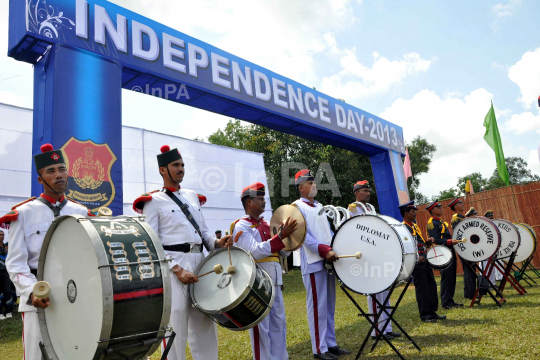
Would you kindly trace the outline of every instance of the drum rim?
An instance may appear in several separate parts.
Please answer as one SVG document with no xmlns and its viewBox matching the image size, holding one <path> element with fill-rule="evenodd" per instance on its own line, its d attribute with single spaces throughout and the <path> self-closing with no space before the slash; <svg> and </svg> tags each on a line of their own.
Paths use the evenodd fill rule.
<svg viewBox="0 0 540 360">
<path fill-rule="evenodd" d="M 514 223 L 514 225 L 519 225 L 521 226 L 530 233 L 533 239 L 533 249 L 531 253 L 528 257 L 523 260 L 517 262 L 517 263 L 521 263 L 524 262 L 533 257 L 536 251 L 537 246 L 536 241 L 536 236 L 530 225 L 523 223 Z M 505 260 L 503 260 L 506 262 L 509 262 Z"/>
<path fill-rule="evenodd" d="M 447 246 L 441 245 L 432 245 L 426 252 L 426 260 L 430 266 L 434 269 L 439 270 L 443 270 L 447 268 L 451 265 L 452 261 L 454 258 L 454 254 L 452 253 L 452 249 L 448 248 Z M 451 252 L 451 257 L 449 261 L 443 265 L 434 265 L 430 262 L 429 261 L 427 257 L 427 253 L 432 249 L 435 247 L 438 247 L 446 249 Z"/>
<path fill-rule="evenodd" d="M 156 337 L 164 337 L 166 333 L 170 318 L 172 306 L 172 286 L 170 279 L 171 274 L 168 266 L 168 262 L 164 261 L 159 262 L 160 267 L 163 291 L 163 308 L 160 326 Z M 129 217 L 140 225 L 147 233 L 153 243 L 158 259 L 166 259 L 166 255 L 164 249 L 158 236 L 151 227 L 145 220 L 145 217 Z M 161 341 L 152 345 L 149 350 L 143 357 L 150 357 L 161 345 Z"/>
<path fill-rule="evenodd" d="M 506 262 L 505 260 L 510 258 L 511 257 L 516 253 L 519 248 L 521 244 L 521 235 L 518 230 L 516 226 L 512 222 L 505 219 L 493 219 L 495 220 L 504 222 L 508 224 L 512 227 L 514 228 L 518 235 L 518 245 L 516 248 L 516 250 L 509 255 L 501 257 L 494 256 L 493 259 L 496 260 L 502 260 Z M 501 243 L 502 241 L 502 232 L 501 234 Z M 498 249 L 495 255 L 497 254 L 499 250 Z"/>
<path fill-rule="evenodd" d="M 389 225 L 392 229 L 398 238 L 400 243 L 402 254 L 402 261 L 400 269 L 396 277 L 390 286 L 381 291 L 377 293 L 365 293 L 359 292 L 349 287 L 340 277 L 334 267 L 332 262 L 331 264 L 332 270 L 340 283 L 345 287 L 351 291 L 358 294 L 363 295 L 375 295 L 387 290 L 395 284 L 399 283 L 398 279 L 403 269 L 405 262 L 405 250 L 403 246 L 403 243 L 399 235 L 392 225 L 388 223 L 385 219 L 377 215 L 369 214 L 361 214 L 356 216 L 351 217 L 343 222 L 338 230 L 334 234 L 332 238 L 331 245 L 329 246 L 333 247 L 334 241 L 337 235 L 342 228 L 345 223 L 359 217 L 363 216 L 376 217 L 380 219 Z"/>
<path fill-rule="evenodd" d="M 481 260 L 477 259 L 470 260 L 463 257 L 456 251 L 456 247 L 458 247 L 458 244 L 454 245 L 453 244 L 453 248 L 457 255 L 458 255 L 467 261 L 479 262 L 480 261 L 485 261 L 493 257 L 498 251 L 501 245 L 501 235 L 499 230 L 497 226 L 489 219 L 485 217 L 481 216 L 472 216 L 470 217 L 465 219 L 477 218 L 482 219 L 488 222 L 495 227 L 498 241 L 498 244 L 496 249 L 493 254 L 492 254 L 486 258 Z M 454 231 L 452 231 L 453 235 Z"/>
<path fill-rule="evenodd" d="M 53 221 L 47 232 L 41 247 L 39 259 L 41 260 L 46 258 L 47 251 L 53 234 L 59 224 L 68 219 L 73 218 L 81 224 L 88 234 L 94 248 L 99 266 L 104 265 L 108 265 L 109 263 L 102 241 L 94 227 L 88 221 L 80 221 L 81 219 L 88 220 L 90 219 L 80 215 L 65 215 L 59 217 Z M 114 309 L 113 292 L 113 286 L 109 267 L 101 267 L 100 272 L 102 284 L 103 314 L 102 312 L 103 321 L 100 335 L 100 339 L 108 339 L 112 330 L 113 313 Z M 42 335 L 43 342 L 49 356 L 54 360 L 59 359 L 52 344 L 46 322 L 44 309 L 37 309 L 40 331 Z M 38 266 L 37 281 L 43 281 L 44 261 L 38 261 Z M 96 354 L 100 353 L 107 348 L 108 342 L 98 342 L 96 349 Z"/>
<path fill-rule="evenodd" d="M 190 284 L 189 287 L 190 296 L 194 305 L 200 310 L 204 313 L 216 314 L 220 314 L 224 311 L 228 311 L 240 304 L 248 293 L 250 289 L 252 289 L 256 274 L 254 271 L 251 275 L 248 285 L 239 297 L 234 302 L 227 306 L 223 308 L 216 310 L 210 310 L 202 309 L 198 304 L 194 298 L 194 284 Z M 213 256 L 225 251 L 228 251 L 226 247 L 213 251 L 210 255 L 205 257 L 199 264 L 195 270 L 194 274 L 198 274 L 200 270 L 207 261 Z M 254 269 L 258 267 L 252 255 L 241 247 L 234 246 L 230 248 L 233 249 L 233 248 L 241 251 L 247 254 L 250 260 L 254 266 L 253 267 Z M 265 270 L 261 268 L 263 271 Z"/>
</svg>

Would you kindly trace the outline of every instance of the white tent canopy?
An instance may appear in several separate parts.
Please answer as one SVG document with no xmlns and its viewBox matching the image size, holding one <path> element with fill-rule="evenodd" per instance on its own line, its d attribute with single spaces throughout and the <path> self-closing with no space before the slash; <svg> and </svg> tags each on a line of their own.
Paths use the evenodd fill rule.
<svg viewBox="0 0 540 360">
<path fill-rule="evenodd" d="M 242 216 L 244 212 L 239 198 L 242 188 L 257 181 L 267 184 L 262 154 L 224 147 L 131 127 L 123 126 L 122 133 L 122 141 L 124 204 L 124 215 L 135 215 L 131 205 L 137 197 L 146 192 L 161 189 L 162 180 L 158 170 L 156 158 L 161 146 L 166 144 L 173 148 L 178 148 L 186 165 L 186 174 L 181 187 L 193 190 L 207 197 L 207 202 L 202 208 L 209 229 L 227 231 L 233 221 Z M 0 215 L 5 214 L 14 205 L 30 197 L 31 187 L 32 134 L 33 113 L 31 109 L 26 109 L 0 103 Z M 271 216 L 270 198 L 267 198 L 267 209 L 264 215 L 269 220 Z"/>
</svg>

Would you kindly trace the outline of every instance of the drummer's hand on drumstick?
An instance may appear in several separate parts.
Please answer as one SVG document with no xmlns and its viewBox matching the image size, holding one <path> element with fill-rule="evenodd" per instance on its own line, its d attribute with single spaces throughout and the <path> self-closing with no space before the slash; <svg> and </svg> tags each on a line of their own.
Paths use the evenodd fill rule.
<svg viewBox="0 0 540 360">
<path fill-rule="evenodd" d="M 221 248 L 225 247 L 229 247 L 233 245 L 233 239 L 232 235 L 225 235 L 225 236 L 218 240 L 218 246 Z"/>
<path fill-rule="evenodd" d="M 34 296 L 34 294 L 31 294 L 31 298 L 32 304 L 34 307 L 44 309 L 51 305 L 49 297 L 41 299 Z"/>
<path fill-rule="evenodd" d="M 171 269 L 178 279 L 181 282 L 186 285 L 192 284 L 199 281 L 197 277 L 193 273 L 182 268 L 178 265 L 177 265 Z"/>
<path fill-rule="evenodd" d="M 326 260 L 331 262 L 335 262 L 335 261 L 339 260 L 339 258 L 337 254 L 333 251 L 329 251 L 326 256 Z"/>
<path fill-rule="evenodd" d="M 290 217 L 287 219 L 285 223 L 281 222 L 280 238 L 283 239 L 289 237 L 297 228 L 297 221 L 296 219 L 292 219 L 292 221 Z"/>
<path fill-rule="evenodd" d="M 426 243 L 429 247 L 430 246 L 433 245 L 435 240 L 434 239 L 433 237 L 429 237 Z"/>
<path fill-rule="evenodd" d="M 462 241 L 454 239 L 452 239 L 452 245 L 455 245 L 461 242 L 462 242 Z"/>
</svg>

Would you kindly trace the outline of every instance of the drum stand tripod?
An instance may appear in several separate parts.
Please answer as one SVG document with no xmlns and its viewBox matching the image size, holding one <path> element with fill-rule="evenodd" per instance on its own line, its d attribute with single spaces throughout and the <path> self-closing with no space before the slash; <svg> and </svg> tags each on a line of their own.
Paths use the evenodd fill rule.
<svg viewBox="0 0 540 360">
<path fill-rule="evenodd" d="M 376 331 L 376 338 L 371 348 L 370 353 L 374 350 L 378 343 L 381 339 L 387 342 L 388 344 L 400 359 L 405 359 L 398 350 L 400 350 L 412 343 L 420 352 L 421 349 L 393 317 L 409 286 L 412 280 L 411 276 L 407 282 L 397 301 L 394 306 L 387 306 L 383 304 L 389 304 L 389 300 L 395 288 L 395 284 L 391 287 L 387 296 L 384 300 L 382 304 L 373 295 L 372 298 L 377 304 L 376 308 L 381 310 L 376 314 L 370 314 L 365 312 L 355 300 L 340 280 L 342 290 L 361 313 L 357 316 L 362 316 L 368 321 L 371 326 L 356 356 L 355 360 L 359 359 L 368 342 L 371 332 L 377 328 L 380 322 L 379 319 L 383 311 L 387 314 L 388 317 L 384 323 L 383 330 L 392 321 L 409 341 L 409 342 L 400 348 L 396 348 L 388 338 L 384 337 L 382 331 Z"/>
<path fill-rule="evenodd" d="M 495 261 L 493 266 L 500 272 L 503 274 L 503 278 L 500 284 L 499 289 L 500 292 L 503 293 L 507 282 L 521 295 L 527 292 L 511 273 L 512 268 L 514 263 L 515 253 L 512 253 L 509 260 L 505 267 L 503 263 L 499 260 Z"/>
<path fill-rule="evenodd" d="M 518 281 L 522 280 L 522 279 L 530 286 L 532 286 L 532 284 L 528 282 L 525 278 L 525 277 L 529 279 L 531 281 L 536 284 L 536 281 L 526 273 L 526 270 L 529 269 L 538 277 L 540 278 L 540 273 L 531 263 L 534 256 L 535 255 L 531 255 L 529 258 L 524 261 L 521 267 L 521 268 L 518 266 L 514 264 L 514 268 L 518 270 L 514 273 L 514 275 Z"/>
<path fill-rule="evenodd" d="M 145 340 L 140 341 L 134 344 L 115 348 L 109 347 L 102 352 L 106 355 L 114 354 L 123 358 L 127 360 L 138 359 L 142 359 L 143 354 L 137 354 L 129 356 L 124 355 L 120 351 L 131 347 L 144 345 L 148 345 L 158 343 L 168 338 L 169 340 L 164 350 L 162 355 L 161 360 L 166 360 L 169 352 L 176 336 L 176 332 L 172 331 L 169 336 L 165 336 L 152 338 Z M 39 345 L 43 360 L 51 360 L 46 351 L 45 347 L 41 341 Z M 134 336 L 140 335 L 139 333 Z"/>
<path fill-rule="evenodd" d="M 489 279 L 494 266 L 495 261 L 491 256 L 488 260 L 487 267 L 486 265 L 483 271 L 475 261 L 472 265 L 469 261 L 464 261 L 463 263 L 467 264 L 474 273 L 478 270 L 483 278 L 483 280 L 490 286 L 486 290 L 495 303 L 500 307 L 502 307 L 502 304 L 506 302 L 506 300 L 495 284 L 492 283 Z M 476 290 L 472 300 L 471 299 L 470 307 L 474 306 L 476 299 L 478 299 L 479 304 L 483 295 L 480 292 L 480 286 L 478 286 Z M 490 290 L 490 287 L 495 292 L 495 296 Z M 500 297 L 499 301 L 496 296 Z"/>
</svg>

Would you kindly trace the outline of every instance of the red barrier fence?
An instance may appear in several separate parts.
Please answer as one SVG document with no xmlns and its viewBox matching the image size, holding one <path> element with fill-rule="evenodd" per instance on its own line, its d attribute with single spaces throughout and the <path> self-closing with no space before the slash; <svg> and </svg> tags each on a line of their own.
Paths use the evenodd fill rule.
<svg viewBox="0 0 540 360">
<path fill-rule="evenodd" d="M 531 226 L 535 231 L 537 238 L 537 242 L 540 241 L 540 182 L 533 182 L 527 184 L 517 185 L 481 192 L 466 196 L 461 198 L 464 202 L 466 210 L 473 206 L 478 211 L 479 215 L 483 215 L 487 210 L 493 210 L 495 218 L 505 219 L 517 223 L 524 223 Z M 419 205 L 417 220 L 425 239 L 427 232 L 426 226 L 430 215 L 425 209 L 427 204 Z M 439 200 L 443 207 L 444 213 L 442 218 L 449 224 L 454 213 L 447 205 L 454 199 Z M 540 267 L 540 249 L 534 255 L 533 263 L 535 267 Z M 458 273 L 462 275 L 462 267 L 458 260 Z"/>
</svg>

